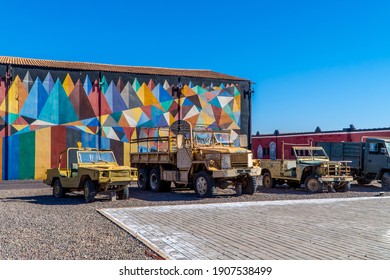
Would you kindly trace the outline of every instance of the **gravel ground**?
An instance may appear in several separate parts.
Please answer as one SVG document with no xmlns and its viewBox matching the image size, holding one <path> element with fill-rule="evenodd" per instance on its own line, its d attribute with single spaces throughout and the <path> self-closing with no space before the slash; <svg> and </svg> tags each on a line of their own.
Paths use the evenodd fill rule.
<svg viewBox="0 0 390 280">
<path fill-rule="evenodd" d="M 222 190 L 218 189 L 216 197 L 211 199 L 198 199 L 192 190 L 178 190 L 168 193 L 155 193 L 142 191 L 134 187 L 130 191 L 131 199 L 124 201 L 111 201 L 107 195 L 98 194 L 96 202 L 85 204 L 81 193 L 68 194 L 65 198 L 57 199 L 52 196 L 52 189 L 40 182 L 34 181 L 8 181 L 0 183 L 0 259 L 8 260 L 13 259 L 59 260 L 63 259 L 74 260 L 124 259 L 143 260 L 156 258 L 153 252 L 129 234 L 99 214 L 95 209 L 123 207 L 140 207 L 197 203 L 215 203 L 276 200 L 348 197 L 357 197 L 381 195 L 390 196 L 389 192 L 381 193 L 381 190 L 377 184 L 363 187 L 352 183 L 351 191 L 344 193 L 327 193 L 311 194 L 299 189 L 292 189 L 282 186 L 272 189 L 266 189 L 259 187 L 259 191 L 252 195 L 244 195 L 236 197 L 231 189 Z"/>
</svg>

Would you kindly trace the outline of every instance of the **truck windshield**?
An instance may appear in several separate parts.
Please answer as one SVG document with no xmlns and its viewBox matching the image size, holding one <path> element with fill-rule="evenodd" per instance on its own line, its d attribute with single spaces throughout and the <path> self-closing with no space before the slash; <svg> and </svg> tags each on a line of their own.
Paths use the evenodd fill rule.
<svg viewBox="0 0 390 280">
<path fill-rule="evenodd" d="M 388 155 L 390 155 L 390 142 L 385 142 L 386 147 Z"/>
<path fill-rule="evenodd" d="M 232 143 L 231 139 L 230 134 L 226 133 L 214 133 L 216 141 L 218 142 L 216 143 L 224 144 L 228 144 Z"/>
<path fill-rule="evenodd" d="M 195 134 L 195 139 L 197 144 L 204 145 L 209 145 L 211 144 L 212 134 L 211 132 L 198 132 L 196 133 Z"/>
</svg>

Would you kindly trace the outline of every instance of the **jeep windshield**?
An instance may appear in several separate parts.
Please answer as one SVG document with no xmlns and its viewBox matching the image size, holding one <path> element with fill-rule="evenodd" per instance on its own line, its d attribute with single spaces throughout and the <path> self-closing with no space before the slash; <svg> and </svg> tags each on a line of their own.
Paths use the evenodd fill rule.
<svg viewBox="0 0 390 280">
<path fill-rule="evenodd" d="M 322 147 L 294 147 L 294 152 L 297 159 L 304 160 L 328 160 L 328 157 Z"/>
<path fill-rule="evenodd" d="M 81 163 L 87 163 L 106 162 L 116 162 L 114 155 L 112 151 L 80 151 L 79 153 L 78 151 L 79 161 Z"/>
</svg>

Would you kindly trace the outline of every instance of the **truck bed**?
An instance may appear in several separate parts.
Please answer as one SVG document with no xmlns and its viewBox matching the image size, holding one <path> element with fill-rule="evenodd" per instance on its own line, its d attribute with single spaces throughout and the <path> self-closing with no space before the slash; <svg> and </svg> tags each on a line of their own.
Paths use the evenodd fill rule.
<svg viewBox="0 0 390 280">
<path fill-rule="evenodd" d="M 152 163 L 169 164 L 174 164 L 175 162 L 175 158 L 176 154 L 167 152 L 148 152 L 146 153 L 131 153 L 130 156 L 130 162 L 133 164 L 148 164 Z"/>
<path fill-rule="evenodd" d="M 331 161 L 350 161 L 349 166 L 354 169 L 361 169 L 363 162 L 363 143 L 353 142 L 317 142 L 316 145 L 322 147 L 328 155 Z"/>
</svg>

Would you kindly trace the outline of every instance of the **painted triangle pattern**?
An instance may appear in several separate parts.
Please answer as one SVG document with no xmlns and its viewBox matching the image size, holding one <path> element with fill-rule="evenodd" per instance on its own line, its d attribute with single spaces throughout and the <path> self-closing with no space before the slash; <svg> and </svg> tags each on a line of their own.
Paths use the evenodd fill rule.
<svg viewBox="0 0 390 280">
<path fill-rule="evenodd" d="M 91 81 L 88 75 L 82 80 L 78 79 L 74 81 L 68 72 L 62 82 L 59 78 L 54 82 L 50 71 L 42 82 L 37 76 L 34 81 L 28 70 L 23 79 L 16 75 L 6 97 L 5 83 L 0 80 L 0 116 L 5 125 L 0 127 L 0 136 L 27 132 L 50 126 L 69 126 L 87 133 L 101 133 L 105 137 L 121 141 L 124 139 L 129 140 L 120 128 L 136 128 L 142 126 L 154 127 L 167 126 L 180 117 L 195 126 L 214 127 L 234 129 L 240 129 L 240 120 L 241 98 L 240 93 L 234 84 L 206 85 L 194 85 L 191 81 L 182 87 L 180 99 L 172 96 L 172 87 L 166 79 L 163 83 L 157 83 L 151 79 L 147 82 L 140 83 L 136 77 L 133 81 L 124 81 L 121 77 L 116 81 L 108 81 L 104 75 L 100 80 Z M 11 127 L 6 135 L 3 131 L 6 125 Z M 113 126 L 117 129 L 108 129 Z"/>
<path fill-rule="evenodd" d="M 7 161 L 3 159 L 3 167 L 7 164 L 13 167 L 5 176 L 0 167 L 0 177 L 8 179 L 23 179 L 27 178 L 42 179 L 45 169 L 56 166 L 59 147 L 65 148 L 80 141 L 86 146 L 110 148 L 112 141 L 119 144 L 114 145 L 125 146 L 135 136 L 138 127 L 157 127 L 168 126 L 180 118 L 188 121 L 194 126 L 239 130 L 241 114 L 241 93 L 234 84 L 196 84 L 191 81 L 182 86 L 180 98 L 172 94 L 173 84 L 167 81 L 139 78 L 126 79 L 120 76 L 114 80 L 103 75 L 97 79 L 87 75 L 49 71 L 42 77 L 31 70 L 15 76 L 7 88 L 4 79 L 0 75 L 0 144 L 4 146 L 6 142 L 10 151 Z M 14 167 L 25 160 L 21 160 L 23 149 L 30 149 L 32 153 L 43 154 L 47 153 L 51 160 L 41 164 L 41 159 L 31 164 L 36 173 L 28 175 L 22 175 L 24 169 Z M 9 138 L 5 143 L 4 137 Z"/>
</svg>

